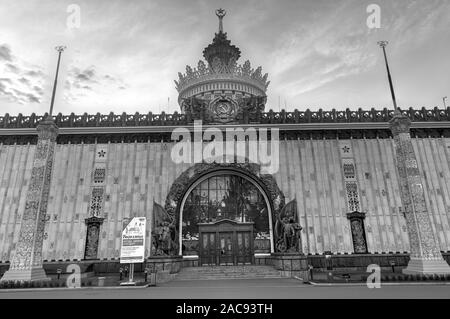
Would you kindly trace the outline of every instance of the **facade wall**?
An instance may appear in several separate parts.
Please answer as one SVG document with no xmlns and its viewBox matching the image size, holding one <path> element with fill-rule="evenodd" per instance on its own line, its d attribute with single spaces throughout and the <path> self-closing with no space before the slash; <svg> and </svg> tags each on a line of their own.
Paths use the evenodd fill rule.
<svg viewBox="0 0 450 319">
<path fill-rule="evenodd" d="M 321 253 L 328 250 L 335 252 L 353 252 L 353 247 L 349 222 L 345 214 L 349 212 L 343 164 L 352 161 L 355 165 L 355 175 L 352 181 L 357 181 L 360 210 L 366 213 L 365 228 L 369 252 L 409 251 L 405 222 L 400 209 L 401 205 L 392 139 L 326 140 L 285 140 L 280 142 L 280 169 L 275 175 L 278 185 L 286 197 L 286 203 L 296 197 L 302 232 L 303 252 L 308 253 Z M 94 169 L 98 163 L 98 152 L 103 149 L 106 153 L 101 162 L 107 167 L 104 185 L 105 192 L 102 215 L 105 219 L 101 227 L 98 255 L 101 259 L 119 258 L 121 226 L 127 217 L 146 216 L 149 222 L 147 229 L 147 255 L 150 247 L 150 230 L 153 201 L 163 205 L 170 187 L 176 177 L 188 168 L 190 164 L 175 164 L 170 157 L 171 143 L 143 143 L 73 144 L 57 144 L 55 151 L 55 157 L 42 258 L 49 260 L 83 259 L 86 236 L 85 218 L 89 218 Z M 18 237 L 31 168 L 35 145 L 0 145 L 0 260 L 7 261 Z M 450 138 L 414 138 L 413 142 L 423 179 L 427 204 L 441 250 L 450 251 Z"/>
</svg>

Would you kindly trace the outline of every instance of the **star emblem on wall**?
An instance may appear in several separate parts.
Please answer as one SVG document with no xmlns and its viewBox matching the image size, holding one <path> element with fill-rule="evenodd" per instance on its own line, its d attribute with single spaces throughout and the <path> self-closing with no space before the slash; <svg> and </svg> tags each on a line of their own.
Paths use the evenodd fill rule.
<svg viewBox="0 0 450 319">
<path fill-rule="evenodd" d="M 104 150 L 102 150 L 98 152 L 98 157 L 105 157 L 106 153 Z"/>
<path fill-rule="evenodd" d="M 350 149 L 348 146 L 344 146 L 342 149 L 344 153 L 349 153 Z"/>
</svg>

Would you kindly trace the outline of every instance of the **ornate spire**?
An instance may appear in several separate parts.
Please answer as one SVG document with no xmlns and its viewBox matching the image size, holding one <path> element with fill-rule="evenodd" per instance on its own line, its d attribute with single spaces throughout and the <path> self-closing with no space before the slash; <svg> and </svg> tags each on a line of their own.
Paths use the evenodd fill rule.
<svg viewBox="0 0 450 319">
<path fill-rule="evenodd" d="M 216 10 L 216 14 L 219 19 L 219 32 L 215 34 L 212 44 L 205 48 L 203 52 L 203 57 L 207 60 L 209 64 L 212 69 L 217 69 L 217 65 L 223 65 L 230 66 L 232 69 L 240 56 L 240 49 L 235 46 L 230 44 L 232 43 L 227 38 L 227 34 L 223 30 L 223 25 L 222 21 L 224 16 L 226 15 L 226 11 L 223 8 Z"/>
<path fill-rule="evenodd" d="M 222 23 L 223 18 L 226 14 L 226 10 L 225 10 L 221 8 L 216 10 L 216 14 L 219 19 L 219 33 L 222 33 L 223 31 L 223 21 Z"/>
</svg>

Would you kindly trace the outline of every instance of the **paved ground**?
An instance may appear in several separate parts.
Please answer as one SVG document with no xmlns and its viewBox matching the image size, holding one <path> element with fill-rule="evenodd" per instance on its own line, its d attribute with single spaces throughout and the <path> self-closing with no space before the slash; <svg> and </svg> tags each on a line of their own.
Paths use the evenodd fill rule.
<svg viewBox="0 0 450 319">
<path fill-rule="evenodd" d="M 378 289 L 369 289 L 364 286 L 330 286 L 324 287 L 305 285 L 294 279 L 250 279 L 246 280 L 187 281 L 174 281 L 154 287 L 142 288 L 108 288 L 96 289 L 88 288 L 39 291 L 24 291 L 10 292 L 0 291 L 0 299 L 19 298 L 49 298 L 53 299 L 58 298 L 85 298 L 89 299 L 98 298 L 134 298 L 193 299 L 278 299 L 340 298 L 450 298 L 450 285 L 413 285 L 393 286 L 385 285 Z"/>
</svg>

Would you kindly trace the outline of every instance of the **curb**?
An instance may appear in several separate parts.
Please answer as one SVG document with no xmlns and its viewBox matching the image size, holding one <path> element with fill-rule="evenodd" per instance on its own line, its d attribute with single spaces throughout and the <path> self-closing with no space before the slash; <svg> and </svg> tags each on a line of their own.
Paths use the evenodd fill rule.
<svg viewBox="0 0 450 319">
<path fill-rule="evenodd" d="M 65 290 L 63 291 L 71 290 L 69 291 L 82 290 L 92 290 L 113 289 L 144 289 L 149 287 L 153 287 L 149 284 L 142 286 L 112 286 L 92 287 L 88 287 L 70 288 L 66 287 L 52 288 L 54 287 L 48 288 L 20 288 L 4 289 L 0 289 L 0 294 L 3 292 L 31 292 L 36 291 L 34 292 L 49 291 L 60 291 Z"/>
<path fill-rule="evenodd" d="M 435 283 L 431 282 L 425 282 L 421 283 L 409 282 L 400 283 L 392 282 L 385 282 L 387 283 L 380 282 L 381 286 L 434 286 L 443 286 L 450 285 L 450 282 Z M 337 286 L 367 286 L 367 284 L 365 283 L 318 283 L 310 281 L 308 283 L 311 285 L 320 287 L 320 286 L 324 287 Z"/>
</svg>

